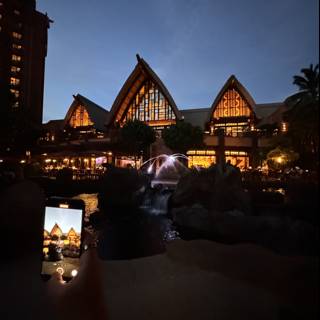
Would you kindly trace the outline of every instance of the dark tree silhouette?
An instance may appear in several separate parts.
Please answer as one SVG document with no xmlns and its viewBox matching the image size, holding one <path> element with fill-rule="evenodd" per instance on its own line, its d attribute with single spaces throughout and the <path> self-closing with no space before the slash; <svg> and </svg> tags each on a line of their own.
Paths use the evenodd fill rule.
<svg viewBox="0 0 320 320">
<path fill-rule="evenodd" d="M 317 64 L 314 68 L 312 63 L 309 68 L 300 69 L 303 75 L 295 75 L 293 83 L 299 87 L 299 92 L 287 98 L 286 102 L 290 109 L 284 114 L 284 119 L 288 121 L 289 125 L 289 129 L 288 134 L 291 139 L 292 147 L 299 153 L 300 157 L 301 165 L 308 167 L 313 166 L 317 166 L 319 151 L 319 67 Z"/>
<path fill-rule="evenodd" d="M 156 141 L 156 136 L 155 132 L 151 127 L 144 123 L 138 120 L 128 121 L 119 131 L 119 149 L 124 152 L 128 154 L 134 155 L 135 159 L 135 165 L 137 158 L 142 152 L 147 153 L 148 149 L 152 143 Z"/>
<path fill-rule="evenodd" d="M 164 129 L 162 135 L 164 141 L 167 147 L 169 147 L 172 151 L 186 154 L 185 153 L 189 150 L 193 148 L 198 148 L 203 146 L 203 133 L 200 127 L 194 126 L 189 123 L 181 121 L 178 121 L 176 124 Z"/>
</svg>

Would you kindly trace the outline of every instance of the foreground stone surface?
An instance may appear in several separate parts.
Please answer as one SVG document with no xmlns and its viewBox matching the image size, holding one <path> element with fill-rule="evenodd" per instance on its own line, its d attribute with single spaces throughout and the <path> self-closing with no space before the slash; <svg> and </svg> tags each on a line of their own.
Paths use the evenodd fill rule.
<svg viewBox="0 0 320 320">
<path fill-rule="evenodd" d="M 132 260 L 116 261 L 101 261 L 103 275 L 102 280 L 109 319 L 265 319 L 316 319 L 317 301 L 317 259 L 298 257 L 282 257 L 262 248 L 252 245 L 224 245 L 203 240 L 191 241 L 176 240 L 169 245 L 166 254 Z M 39 314 L 54 311 L 45 297 L 43 284 L 35 271 L 39 262 L 31 259 L 24 262 L 25 268 L 21 273 L 21 264 L 1 264 L 1 275 L 5 274 L 4 281 L 5 296 L 1 300 L 1 319 L 19 319 L 22 315 L 26 319 L 38 319 Z"/>
<path fill-rule="evenodd" d="M 202 240 L 188 242 L 179 239 L 168 246 L 168 252 L 164 255 L 132 260 L 127 262 L 109 261 L 104 263 L 106 269 L 105 278 L 105 288 L 110 287 L 110 291 L 106 290 L 106 299 L 109 307 L 110 319 L 125 319 L 130 315 L 130 319 L 288 319 L 312 319 L 316 317 L 316 307 L 317 303 L 316 290 L 317 264 L 316 260 L 299 257 L 292 258 L 278 256 L 267 250 L 251 245 L 240 245 L 230 246 Z"/>
</svg>

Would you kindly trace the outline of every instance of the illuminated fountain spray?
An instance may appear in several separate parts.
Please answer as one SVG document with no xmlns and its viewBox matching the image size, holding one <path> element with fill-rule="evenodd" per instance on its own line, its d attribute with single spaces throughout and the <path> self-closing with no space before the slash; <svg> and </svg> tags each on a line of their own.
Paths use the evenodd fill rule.
<svg viewBox="0 0 320 320">
<path fill-rule="evenodd" d="M 187 167 L 178 159 L 183 159 L 188 160 L 188 157 L 183 154 L 177 154 L 179 153 L 170 155 L 163 154 L 149 159 L 142 164 L 142 167 L 147 166 L 147 171 L 149 174 L 154 173 L 155 178 L 161 178 L 162 175 L 166 176 L 167 175 L 171 176 L 173 175 L 178 176 L 183 172 L 189 169 L 185 168 Z"/>
</svg>

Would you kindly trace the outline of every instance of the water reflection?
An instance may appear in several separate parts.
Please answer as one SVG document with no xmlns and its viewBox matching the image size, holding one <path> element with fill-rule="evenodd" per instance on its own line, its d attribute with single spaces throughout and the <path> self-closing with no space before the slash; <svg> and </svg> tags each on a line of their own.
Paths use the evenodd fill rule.
<svg viewBox="0 0 320 320">
<path fill-rule="evenodd" d="M 72 198 L 75 199 L 79 199 L 84 201 L 85 205 L 85 221 L 88 222 L 89 220 L 90 215 L 94 212 L 97 211 L 98 205 L 98 193 L 90 194 L 82 193 L 84 194 L 80 194 Z"/>
</svg>

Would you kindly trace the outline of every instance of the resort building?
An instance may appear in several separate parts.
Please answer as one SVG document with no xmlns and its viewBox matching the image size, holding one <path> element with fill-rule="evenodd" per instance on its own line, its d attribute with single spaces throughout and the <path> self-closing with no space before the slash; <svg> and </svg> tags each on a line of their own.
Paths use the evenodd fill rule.
<svg viewBox="0 0 320 320">
<path fill-rule="evenodd" d="M 286 109 L 285 102 L 277 103 L 257 104 L 247 90 L 234 75 L 227 80 L 209 108 L 186 109 L 178 108 L 173 98 L 161 80 L 146 62 L 137 55 L 137 64 L 125 82 L 109 111 L 101 107 L 79 94 L 75 95 L 72 103 L 64 119 L 50 121 L 44 125 L 47 134 L 42 138 L 43 161 L 47 170 L 58 170 L 64 167 L 72 168 L 76 171 L 83 170 L 93 173 L 99 173 L 105 163 L 111 163 L 117 166 L 129 166 L 133 161 L 130 155 L 122 154 L 114 148 L 114 133 L 128 121 L 137 119 L 146 123 L 156 131 L 157 140 L 151 147 L 150 156 L 154 156 L 164 153 L 170 153 L 161 138 L 161 133 L 164 128 L 174 124 L 178 121 L 184 121 L 200 127 L 204 133 L 204 148 L 187 152 L 189 167 L 196 166 L 207 167 L 219 161 L 228 161 L 244 170 L 258 165 L 256 155 L 259 149 L 268 146 L 270 135 L 278 134 L 288 129 L 286 124 L 282 120 L 282 114 Z M 273 127 L 271 133 L 263 128 Z M 143 162 L 141 157 L 139 165 Z"/>
<path fill-rule="evenodd" d="M 45 60 L 47 53 L 47 31 L 51 22 L 47 15 L 41 13 L 36 10 L 36 0 L 0 0 L 0 85 L 1 91 L 8 90 L 0 94 L 9 94 L 11 91 L 10 106 L 11 111 L 16 111 L 22 109 L 26 110 L 32 121 L 36 124 L 41 125 L 42 121 L 44 82 Z"/>
</svg>

